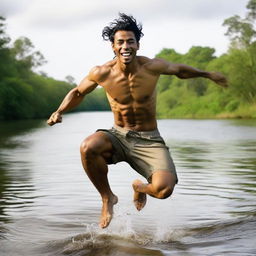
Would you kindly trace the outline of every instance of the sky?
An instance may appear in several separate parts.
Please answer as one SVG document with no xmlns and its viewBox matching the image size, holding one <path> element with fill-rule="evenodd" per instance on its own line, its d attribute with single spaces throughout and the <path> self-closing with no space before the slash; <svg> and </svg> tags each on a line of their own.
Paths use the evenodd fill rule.
<svg viewBox="0 0 256 256">
<path fill-rule="evenodd" d="M 22 36 L 28 37 L 34 45 L 45 57 L 48 63 L 40 67 L 38 71 L 44 71 L 47 75 L 56 79 L 63 80 L 69 75 L 75 78 L 76 83 L 80 82 L 95 65 L 101 65 L 113 58 L 111 44 L 103 40 L 101 34 L 104 27 L 117 18 L 119 12 L 123 12 L 136 18 L 138 22 L 142 23 L 144 36 L 141 40 L 138 55 L 142 55 L 152 58 L 164 48 L 172 48 L 176 51 L 184 54 L 193 46 L 206 46 L 215 48 L 217 57 L 228 51 L 229 39 L 225 35 L 226 28 L 221 25 L 225 19 L 237 14 L 244 17 L 248 0 L 125 0 L 18 0 L 0 0 L 0 15 L 6 18 L 7 27 L 6 31 L 13 41 Z"/>
</svg>

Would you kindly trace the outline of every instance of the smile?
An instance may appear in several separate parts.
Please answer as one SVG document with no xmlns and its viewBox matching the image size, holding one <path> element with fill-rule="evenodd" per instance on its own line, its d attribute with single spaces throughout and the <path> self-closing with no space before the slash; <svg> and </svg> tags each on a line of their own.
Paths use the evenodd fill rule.
<svg viewBox="0 0 256 256">
<path fill-rule="evenodd" d="M 122 56 L 126 57 L 131 56 L 131 52 L 124 52 L 126 53 L 121 53 Z"/>
</svg>

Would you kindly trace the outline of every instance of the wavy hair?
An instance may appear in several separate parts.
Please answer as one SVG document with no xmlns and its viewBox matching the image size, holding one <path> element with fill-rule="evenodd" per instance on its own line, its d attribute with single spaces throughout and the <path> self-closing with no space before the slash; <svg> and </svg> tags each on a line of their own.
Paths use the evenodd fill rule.
<svg viewBox="0 0 256 256">
<path fill-rule="evenodd" d="M 145 34 L 142 33 L 142 25 L 141 23 L 137 23 L 136 19 L 132 16 L 129 16 L 123 13 L 119 13 L 119 18 L 110 23 L 110 25 L 105 27 L 104 28 L 102 32 L 102 36 L 104 40 L 114 42 L 114 36 L 117 31 L 123 30 L 128 31 L 132 31 L 134 34 L 137 41 L 138 42 L 139 42 L 141 37 Z"/>
</svg>

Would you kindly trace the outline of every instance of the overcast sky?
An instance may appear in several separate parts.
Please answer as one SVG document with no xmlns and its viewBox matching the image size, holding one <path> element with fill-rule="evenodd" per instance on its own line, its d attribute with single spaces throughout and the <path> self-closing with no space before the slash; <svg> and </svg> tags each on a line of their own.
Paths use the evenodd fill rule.
<svg viewBox="0 0 256 256">
<path fill-rule="evenodd" d="M 222 25 L 224 20 L 236 14 L 244 16 L 246 12 L 246 5 L 249 0 L 125 0 L 6 0 L 0 0 L 0 14 L 7 19 L 7 34 L 14 40 L 21 36 L 26 36 L 32 41 L 36 49 L 44 55 L 48 63 L 40 68 L 50 76 L 62 80 L 68 75 L 72 75 L 78 83 L 94 65 L 100 65 L 113 58 L 113 54 L 109 42 L 103 41 L 101 34 L 103 27 L 107 25 L 114 19 L 118 17 L 118 11 L 133 15 L 143 26 L 144 36 L 141 40 L 141 47 L 138 54 L 153 57 L 163 48 L 174 48 L 177 52 L 186 53 L 191 46 L 207 46 L 215 48 L 217 57 L 226 52 L 230 41 L 224 34 L 226 30 Z"/>
</svg>

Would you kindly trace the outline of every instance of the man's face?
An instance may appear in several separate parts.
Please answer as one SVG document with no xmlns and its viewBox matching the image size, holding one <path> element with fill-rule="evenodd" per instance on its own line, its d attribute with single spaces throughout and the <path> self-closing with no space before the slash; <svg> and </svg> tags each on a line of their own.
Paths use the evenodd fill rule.
<svg viewBox="0 0 256 256">
<path fill-rule="evenodd" d="M 125 64 L 129 64 L 133 60 L 136 55 L 136 53 L 139 48 L 139 44 L 136 39 L 134 33 L 131 31 L 125 31 L 121 30 L 116 32 L 114 38 L 114 43 L 112 43 L 112 48 L 115 53 L 117 58 L 123 63 Z"/>
</svg>

